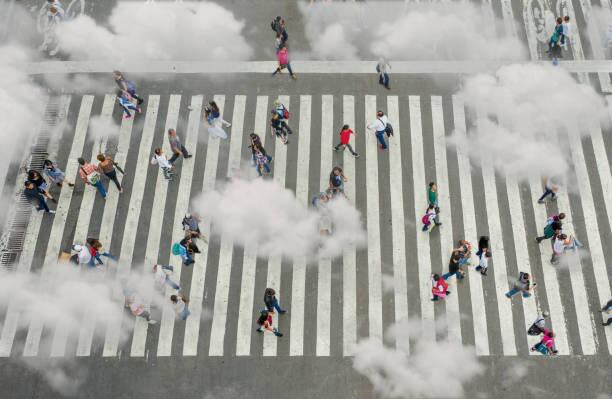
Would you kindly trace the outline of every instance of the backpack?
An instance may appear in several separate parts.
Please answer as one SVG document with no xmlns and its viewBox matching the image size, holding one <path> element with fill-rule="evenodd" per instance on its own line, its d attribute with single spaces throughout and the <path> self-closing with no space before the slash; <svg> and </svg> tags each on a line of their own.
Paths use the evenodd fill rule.
<svg viewBox="0 0 612 399">
<path fill-rule="evenodd" d="M 287 120 L 289 119 L 290 115 L 289 111 L 285 108 L 283 106 L 283 119 L 287 119 Z"/>
<path fill-rule="evenodd" d="M 424 225 L 429 225 L 430 223 L 429 218 L 429 214 L 425 214 L 422 218 L 421 220 Z"/>
<path fill-rule="evenodd" d="M 342 178 L 339 176 L 334 175 L 333 177 L 332 175 L 332 185 L 335 187 L 340 187 L 342 184 Z"/>
<path fill-rule="evenodd" d="M 393 136 L 394 133 L 392 125 L 389 123 L 387 123 L 385 128 L 385 132 L 387 135 L 387 137 Z"/>
<path fill-rule="evenodd" d="M 544 235 L 548 238 L 552 237 L 554 235 L 555 231 L 554 227 L 553 229 L 553 224 L 551 223 L 552 224 L 547 224 L 545 228 L 544 229 Z"/>
<path fill-rule="evenodd" d="M 174 243 L 172 246 L 172 254 L 175 255 L 180 255 L 181 253 L 181 247 L 180 243 Z"/>
</svg>

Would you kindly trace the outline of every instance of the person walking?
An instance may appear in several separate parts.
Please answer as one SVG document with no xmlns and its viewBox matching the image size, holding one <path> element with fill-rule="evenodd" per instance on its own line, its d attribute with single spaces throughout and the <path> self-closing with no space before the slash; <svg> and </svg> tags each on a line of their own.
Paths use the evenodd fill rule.
<svg viewBox="0 0 612 399">
<path fill-rule="evenodd" d="M 379 110 L 376 115 L 376 120 L 366 127 L 370 130 L 374 130 L 381 149 L 385 150 L 388 148 L 384 136 L 387 131 L 388 123 L 388 119 L 386 115 L 385 115 L 383 111 Z"/>
<path fill-rule="evenodd" d="M 546 328 L 546 320 L 549 316 L 549 312 L 543 310 L 542 314 L 537 316 L 535 320 L 532 324 L 527 331 L 527 334 L 533 336 L 538 336 L 541 334 L 543 334 Z"/>
<path fill-rule="evenodd" d="M 280 337 L 284 336 L 277 328 L 273 327 L 273 322 L 272 313 L 267 310 L 268 309 L 264 309 L 260 311 L 260 315 L 256 322 L 258 326 L 256 330 L 257 332 L 262 333 L 266 330 L 272 332 L 275 336 Z"/>
<path fill-rule="evenodd" d="M 563 247 L 564 252 L 570 252 L 570 251 L 575 253 L 576 251 L 585 246 L 574 236 L 571 235 L 566 238 L 564 248 Z"/>
<path fill-rule="evenodd" d="M 328 191 L 334 199 L 338 194 L 345 196 L 344 189 L 344 183 L 348 181 L 347 177 L 343 174 L 343 170 L 340 166 L 335 166 L 330 173 Z"/>
<path fill-rule="evenodd" d="M 343 152 L 347 147 L 350 152 L 355 158 L 359 158 L 359 154 L 354 151 L 350 144 L 351 135 L 356 135 L 350 128 L 348 124 L 344 124 L 340 133 L 340 142 L 333 148 L 337 152 L 342 147 Z"/>
<path fill-rule="evenodd" d="M 174 243 L 172 247 L 172 251 L 173 255 L 179 256 L 182 258 L 184 266 L 189 266 L 196 262 L 190 254 L 188 247 L 191 242 L 191 238 L 185 236 L 179 243 Z"/>
<path fill-rule="evenodd" d="M 173 153 L 172 157 L 168 160 L 170 164 L 174 164 L 176 160 L 180 157 L 181 153 L 186 160 L 192 157 L 192 156 L 181 142 L 177 134 L 175 129 L 171 128 L 172 129 L 168 129 L 168 137 L 169 143 Z"/>
<path fill-rule="evenodd" d="M 428 205 L 434 205 L 435 207 L 439 207 L 438 198 L 438 191 L 437 184 L 434 182 L 430 182 L 428 186 L 427 195 L 428 193 Z"/>
<path fill-rule="evenodd" d="M 492 257 L 492 252 L 490 248 L 490 240 L 488 236 L 482 236 L 479 238 L 478 245 L 478 250 L 475 254 L 480 258 L 485 251 L 491 255 Z"/>
<path fill-rule="evenodd" d="M 39 190 L 45 197 L 53 202 L 57 203 L 57 200 L 48 192 L 49 186 L 43 177 L 38 171 L 34 170 L 29 170 L 27 174 L 27 180 L 34 184 L 35 187 L 39 189 Z"/>
<path fill-rule="evenodd" d="M 527 298 L 531 296 L 531 292 L 536 285 L 536 283 L 531 283 L 529 274 L 525 272 L 520 272 L 519 277 L 515 282 L 512 289 L 505 294 L 507 298 L 510 298 L 521 291 L 523 298 Z"/>
<path fill-rule="evenodd" d="M 553 223 L 554 222 L 562 222 L 566 217 L 565 213 L 557 213 L 559 214 L 554 214 L 549 216 L 547 219 L 546 223 L 549 224 Z"/>
<path fill-rule="evenodd" d="M 124 112 L 123 120 L 131 119 L 133 116 L 130 110 L 136 111 L 137 113 L 141 113 L 141 108 L 138 106 L 133 104 L 130 96 L 126 91 L 118 90 L 116 94 L 117 100 Z"/>
<path fill-rule="evenodd" d="M 278 73 L 281 73 L 282 70 L 286 68 L 288 71 L 292 79 L 297 79 L 296 75 L 293 72 L 290 62 L 288 52 L 287 46 L 282 44 L 277 54 L 277 58 L 278 66 L 276 70 L 272 73 L 272 77 Z"/>
<path fill-rule="evenodd" d="M 607 318 L 607 321 L 603 322 L 602 325 L 604 326 L 608 326 L 612 325 L 612 299 L 604 306 L 603 306 L 601 310 L 604 314 L 604 318 Z"/>
<path fill-rule="evenodd" d="M 231 123 L 223 119 L 218 106 L 215 101 L 210 101 L 208 106 L 204 108 L 204 111 L 206 120 L 210 126 L 215 126 L 219 122 L 223 126 L 230 127 Z"/>
<path fill-rule="evenodd" d="M 261 142 L 261 138 L 255 133 L 252 133 L 249 135 L 250 139 L 250 143 L 248 146 L 252 153 L 252 158 L 253 166 L 257 167 L 256 158 L 256 153 L 258 149 L 263 153 L 266 154 L 266 152 Z M 269 155 L 266 155 L 268 159 L 268 163 L 272 162 L 273 157 Z"/>
<path fill-rule="evenodd" d="M 428 230 L 430 226 L 440 225 L 442 223 L 440 223 L 436 221 L 438 217 L 437 208 L 436 209 L 434 205 L 429 205 L 426 211 L 421 220 L 422 224 L 423 224 L 422 231 L 424 232 L 428 231 Z"/>
<path fill-rule="evenodd" d="M 144 101 L 136 92 L 136 87 L 133 81 L 129 80 L 124 76 L 122 72 L 115 70 L 113 72 L 115 81 L 118 87 L 121 91 L 126 93 L 137 101 L 139 107 Z"/>
<path fill-rule="evenodd" d="M 264 303 L 268 311 L 273 314 L 275 310 L 280 314 L 286 313 L 286 310 L 284 310 L 280 307 L 278 299 L 276 297 L 276 293 L 274 289 L 270 288 L 266 288 L 264 294 Z"/>
<path fill-rule="evenodd" d="M 175 313 L 178 318 L 182 320 L 186 320 L 191 313 L 188 308 L 188 304 L 189 302 L 188 298 L 184 295 L 180 294 L 174 294 L 170 296 L 170 300 L 174 308 Z"/>
<path fill-rule="evenodd" d="M 157 321 L 152 319 L 151 318 L 150 312 L 144 304 L 142 298 L 133 291 L 128 289 L 124 289 L 125 301 L 125 307 L 129 308 L 134 316 L 141 317 L 146 320 L 148 324 L 152 325 L 157 323 Z"/>
<path fill-rule="evenodd" d="M 104 264 L 101 259 L 101 256 L 104 256 L 115 261 L 118 259 L 112 255 L 108 252 L 103 250 L 103 246 L 99 240 L 94 238 L 87 238 L 86 243 L 87 241 L 87 246 L 89 250 L 91 257 L 89 264 L 89 266 L 94 267 L 97 260 L 99 265 L 103 265 Z"/>
<path fill-rule="evenodd" d="M 445 279 L 437 274 L 432 274 L 432 294 L 433 296 L 432 301 L 437 301 L 440 299 L 444 299 L 452 293 L 448 289 L 448 284 Z"/>
<path fill-rule="evenodd" d="M 42 174 L 48 178 L 52 183 L 56 184 L 61 187 L 65 181 L 69 187 L 74 187 L 74 183 L 70 182 L 66 177 L 64 172 L 58 168 L 57 164 L 46 158 L 43 163 L 43 167 Z"/>
<path fill-rule="evenodd" d="M 255 157 L 256 167 L 259 177 L 263 177 L 265 170 L 265 174 L 268 175 L 272 172 L 269 165 L 269 159 L 263 147 L 259 148 L 255 147 L 254 151 Z"/>
<path fill-rule="evenodd" d="M 288 144 L 287 130 L 283 124 L 281 119 L 276 111 L 272 109 L 271 114 L 270 124 L 271 132 L 272 137 L 276 136 L 280 138 L 282 144 Z"/>
<path fill-rule="evenodd" d="M 274 32 L 276 33 L 276 36 L 281 38 L 281 45 L 285 45 L 288 39 L 288 34 L 286 30 L 286 26 L 285 21 L 281 16 L 277 16 L 271 23 L 271 27 Z"/>
<path fill-rule="evenodd" d="M 173 274 L 174 269 L 172 265 L 166 265 L 154 264 L 153 269 L 154 279 L 157 290 L 162 290 L 165 285 L 169 286 L 176 290 L 180 290 L 180 286 L 169 277 Z"/>
<path fill-rule="evenodd" d="M 99 162 L 98 165 L 99 169 L 103 172 L 106 177 L 113 181 L 120 193 L 124 193 L 122 187 L 118 179 L 116 166 L 118 166 L 111 156 L 103 154 L 98 154 L 97 158 Z"/>
<path fill-rule="evenodd" d="M 545 328 L 541 340 L 532 347 L 531 350 L 533 352 L 537 351 L 544 355 L 554 355 L 558 353 L 556 346 L 554 341 L 555 335 L 553 331 Z"/>
<path fill-rule="evenodd" d="M 107 199 L 107 193 L 103 185 L 100 176 L 101 169 L 98 166 L 91 163 L 86 162 L 83 158 L 78 158 L 79 168 L 79 174 L 81 178 L 86 185 L 90 185 L 95 187 L 101 195 L 103 199 Z"/>
<path fill-rule="evenodd" d="M 383 58 L 385 57 L 380 57 L 376 66 L 376 70 L 378 74 L 379 78 L 379 84 L 383 85 L 386 89 L 391 90 L 389 85 L 390 81 L 389 76 L 389 71 L 391 68 L 390 64 Z"/>
<path fill-rule="evenodd" d="M 162 172 L 166 180 L 172 181 L 174 176 L 174 166 L 167 159 L 162 149 L 160 148 L 156 148 L 150 162 L 153 165 L 158 165 Z"/>
<path fill-rule="evenodd" d="M 559 263 L 559 260 L 565 251 L 566 241 L 568 237 L 562 233 L 556 236 L 553 243 L 552 250 L 552 255 L 550 261 L 551 264 L 555 265 Z"/>
<path fill-rule="evenodd" d="M 290 135 L 293 133 L 291 128 L 288 122 L 290 117 L 290 113 L 286 106 L 277 99 L 274 102 L 274 112 L 276 112 L 280 120 L 280 123 L 284 130 Z"/>
<path fill-rule="evenodd" d="M 538 204 L 544 204 L 546 197 L 551 196 L 551 201 L 556 201 L 557 197 L 557 192 L 559 188 L 559 180 L 556 176 L 548 177 L 545 183 L 545 189 L 543 194 L 538 200 Z"/>
<path fill-rule="evenodd" d="M 560 41 L 563 50 L 567 51 L 568 47 L 567 46 L 569 42 L 570 44 L 571 39 L 572 29 L 569 16 L 564 16 L 563 19 L 562 28 L 563 30 L 563 34 Z"/>
<path fill-rule="evenodd" d="M 87 244 L 83 245 L 74 243 L 71 249 L 77 252 L 70 257 L 70 261 L 77 266 L 84 265 L 90 266 L 92 261 L 92 256 L 89 248 Z"/>
<path fill-rule="evenodd" d="M 475 269 L 475 270 L 480 272 L 482 276 L 487 276 L 488 265 L 488 261 L 491 256 L 490 251 L 489 253 L 488 248 L 484 248 L 483 251 L 479 257 L 479 264 Z"/>
<path fill-rule="evenodd" d="M 45 24 L 43 28 L 43 32 L 44 38 L 43 43 L 39 46 L 39 51 L 48 51 L 49 56 L 54 57 L 59 51 L 60 44 L 57 32 L 58 26 L 65 20 L 65 11 L 58 2 L 48 2 L 47 5 L 48 6 L 46 15 Z M 49 51 L 50 45 L 52 49 Z"/>
<path fill-rule="evenodd" d="M 23 191 L 23 194 L 29 202 L 33 205 L 37 205 L 36 211 L 40 211 L 43 210 L 50 214 L 54 214 L 57 212 L 49 208 L 42 191 L 38 188 L 30 181 L 26 181 L 24 184 L 25 187 Z"/>
<path fill-rule="evenodd" d="M 543 230 L 543 235 L 536 237 L 536 241 L 539 245 L 543 240 L 555 238 L 559 234 L 561 233 L 562 229 L 562 219 L 558 219 L 558 220 L 547 223 Z"/>
<path fill-rule="evenodd" d="M 464 278 L 464 271 L 460 262 L 462 258 L 461 252 L 454 249 L 449 261 L 449 271 L 441 276 L 444 280 L 448 280 L 451 276 L 455 276 L 458 281 Z"/>
</svg>

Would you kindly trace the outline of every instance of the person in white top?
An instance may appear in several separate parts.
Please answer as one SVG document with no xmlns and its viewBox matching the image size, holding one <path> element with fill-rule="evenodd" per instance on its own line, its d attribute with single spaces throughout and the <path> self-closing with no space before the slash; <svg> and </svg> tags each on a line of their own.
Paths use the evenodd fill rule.
<svg viewBox="0 0 612 399">
<path fill-rule="evenodd" d="M 533 323 L 530 327 L 527 332 L 530 335 L 537 336 L 543 333 L 545 328 L 546 328 L 546 320 L 549 316 L 549 312 L 543 310 L 542 314 L 537 316 L 537 317 Z"/>
<path fill-rule="evenodd" d="M 380 57 L 376 67 L 379 77 L 379 84 L 383 85 L 386 89 L 390 90 L 389 81 L 390 81 L 388 72 L 391 68 L 390 64 L 386 61 L 384 57 Z"/>
<path fill-rule="evenodd" d="M 487 276 L 488 262 L 489 258 L 491 257 L 491 253 L 490 253 L 488 248 L 483 248 L 483 251 L 482 256 L 479 257 L 479 264 L 475 269 L 475 270 L 480 272 L 483 276 Z"/>
<path fill-rule="evenodd" d="M 158 165 L 162 171 L 165 178 L 170 181 L 173 179 L 174 173 L 174 166 L 169 162 L 161 148 L 157 148 L 154 150 L 154 154 L 151 159 L 151 165 Z"/>
<path fill-rule="evenodd" d="M 553 244 L 553 250 L 551 260 L 550 259 L 551 264 L 557 264 L 561 255 L 564 253 L 566 245 L 566 241 L 567 237 L 565 234 L 559 234 L 555 239 L 554 243 Z"/>
<path fill-rule="evenodd" d="M 185 295 L 177 294 L 179 295 L 171 295 L 170 300 L 173 305 L 176 314 L 181 320 L 185 320 L 190 314 L 188 307 L 188 303 L 189 301 Z"/>
<path fill-rule="evenodd" d="M 157 264 L 153 266 L 154 279 L 156 284 L 156 289 L 162 290 L 166 284 L 170 286 L 174 289 L 179 291 L 180 286 L 171 280 L 170 276 L 173 272 L 173 266 L 169 265 L 161 265 Z"/>
<path fill-rule="evenodd" d="M 379 141 L 381 149 L 385 150 L 387 149 L 387 145 L 384 137 L 385 133 L 388 123 L 388 119 L 386 115 L 385 115 L 383 111 L 379 110 L 376 115 L 376 120 L 366 127 L 369 129 L 374 130 L 378 141 Z"/>
<path fill-rule="evenodd" d="M 44 40 L 39 49 L 41 51 L 47 51 L 51 45 L 53 48 L 49 52 L 49 56 L 55 56 L 59 50 L 59 41 L 56 33 L 57 27 L 64 19 L 65 13 L 59 2 L 53 1 L 49 1 L 47 4 L 48 8 L 47 9 L 45 24 L 43 34 L 44 32 Z"/>
<path fill-rule="evenodd" d="M 562 24 L 563 32 L 563 36 L 561 40 L 561 45 L 564 50 L 567 50 L 567 46 L 571 41 L 571 37 L 572 31 L 571 27 L 570 18 L 569 16 L 565 16 Z"/>
<path fill-rule="evenodd" d="M 133 315 L 137 317 L 141 317 L 145 319 L 149 324 L 156 324 L 157 322 L 151 318 L 150 312 L 144 304 L 144 302 L 140 296 L 134 291 L 127 288 L 123 290 L 125 298 L 125 307 L 129 308 Z"/>
<path fill-rule="evenodd" d="M 72 247 L 73 250 L 77 252 L 72 258 L 73 262 L 78 264 L 79 265 L 88 265 L 90 262 L 92 257 L 88 247 L 86 245 L 74 244 Z"/>
<path fill-rule="evenodd" d="M 541 197 L 537 200 L 539 204 L 545 204 L 545 198 L 550 195 L 553 202 L 557 199 L 557 192 L 559 188 L 559 179 L 554 176 L 550 176 L 546 181 L 545 186 L 545 190 Z"/>
</svg>

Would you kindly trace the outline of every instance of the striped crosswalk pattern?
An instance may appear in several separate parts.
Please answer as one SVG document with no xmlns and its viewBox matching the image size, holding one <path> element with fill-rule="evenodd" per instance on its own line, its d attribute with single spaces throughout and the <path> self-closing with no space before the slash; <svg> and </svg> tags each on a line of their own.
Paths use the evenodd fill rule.
<svg viewBox="0 0 612 399">
<path fill-rule="evenodd" d="M 104 319 L 85 311 L 77 317 L 83 321 L 75 332 L 64 325 L 38 319 L 20 320 L 20 303 L 8 303 L 1 319 L 0 356 L 103 356 L 107 357 L 230 356 L 352 356 L 356 342 L 364 336 L 384 340 L 392 323 L 408 319 L 420 320 L 422 332 L 431 340 L 443 339 L 474 346 L 477 355 L 527 356 L 534 339 L 525 332 L 540 311 L 548 309 L 560 355 L 611 355 L 612 331 L 601 326 L 600 305 L 610 298 L 610 274 L 604 258 L 612 251 L 601 240 L 612 224 L 609 208 L 612 179 L 601 126 L 566 127 L 573 168 L 569 179 L 576 182 L 576 192 L 560 193 L 555 207 L 568 214 L 567 231 L 587 233 L 581 238 L 588 250 L 563 270 L 550 264 L 551 246 L 534 242 L 552 208 L 536 203 L 542 189 L 540 176 L 526 181 L 500 174 L 490 165 L 474 164 L 463 149 L 448 146 L 450 134 L 468 137 L 475 122 L 458 95 L 307 95 L 251 95 L 196 94 L 192 95 L 148 95 L 140 120 L 122 120 L 113 95 L 72 97 L 66 103 L 75 119 L 67 159 L 58 160 L 70 179 L 78 178 L 77 157 L 92 159 L 100 152 L 110 153 L 125 170 L 123 195 L 111 184 L 107 201 L 87 186 L 82 196 L 73 195 L 79 188 L 62 187 L 54 220 L 35 213 L 26 234 L 26 244 L 18 272 L 40 271 L 41 291 L 49 284 L 61 284 L 54 271 L 59 267 L 53 262 L 69 242 L 82 241 L 95 230 L 106 247 L 116 249 L 119 260 L 98 276 L 119 285 L 133 269 L 151 276 L 154 263 L 174 265 L 174 277 L 190 300 L 191 315 L 185 321 L 177 319 L 168 298 L 177 291 L 165 286 L 161 307 L 154 303 L 152 291 L 144 295 L 157 326 L 126 313 L 119 288 L 112 317 Z M 313 195 L 326 188 L 332 166 L 341 166 L 348 180 L 344 185 L 348 201 L 360 209 L 367 238 L 366 248 L 345 247 L 338 260 L 327 257 L 286 259 L 276 255 L 261 259 L 253 242 L 239 249 L 230 236 L 215 237 L 214 228 L 206 219 L 199 226 L 212 245 L 201 244 L 193 267 L 183 267 L 179 258 L 170 254 L 170 245 L 182 237 L 181 221 L 194 197 L 235 179 L 252 177 L 249 132 L 257 132 L 274 158 L 271 180 L 295 192 L 297 200 L 307 207 Z M 443 304 L 430 302 L 430 273 L 445 271 L 452 248 L 460 238 L 476 243 L 480 235 L 490 235 L 493 255 L 488 276 L 484 277 L 470 268 L 466 279 L 452 283 L 454 293 Z M 149 161 L 154 148 L 161 147 L 170 154 L 166 131 L 174 127 L 193 157 L 178 161 L 176 178 L 169 183 Z M 253 332 L 265 287 L 274 287 L 287 314 L 274 316 L 274 325 L 282 327 L 283 338 Z M 267 121 L 270 108 L 277 98 L 292 111 L 291 125 L 294 131 L 287 146 L 271 138 Z M 227 140 L 209 137 L 200 113 L 204 104 L 213 99 L 232 121 Z M 426 206 L 427 176 L 437 181 L 444 225 L 422 233 L 419 222 Z M 386 111 L 395 131 L 385 152 L 378 147 L 375 135 L 364 127 L 373 121 L 378 108 Z M 534 274 L 538 285 L 532 298 L 504 297 L 520 270 Z M 344 123 L 356 131 L 350 142 L 361 156 L 355 159 L 348 150 L 336 156 L 333 148 Z M 92 135 L 88 122 L 94 116 L 117 121 L 118 134 Z M 397 340 L 396 347 L 413 353 L 412 342 Z M 49 236 L 38 236 L 44 222 L 52 223 Z M 42 266 L 33 261 L 36 243 L 43 259 Z M 581 141 L 575 133 L 580 128 L 589 132 Z M 392 283 L 387 284 L 385 273 L 392 273 Z"/>
</svg>

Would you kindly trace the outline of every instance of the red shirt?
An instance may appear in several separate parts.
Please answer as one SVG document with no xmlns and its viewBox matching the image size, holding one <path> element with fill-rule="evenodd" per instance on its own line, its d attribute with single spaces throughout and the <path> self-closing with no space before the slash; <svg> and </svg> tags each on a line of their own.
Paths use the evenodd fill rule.
<svg viewBox="0 0 612 399">
<path fill-rule="evenodd" d="M 341 144 L 345 145 L 349 143 L 350 141 L 350 135 L 355 133 L 350 129 L 345 129 L 347 130 L 342 130 L 340 134 L 340 138 Z"/>
</svg>

